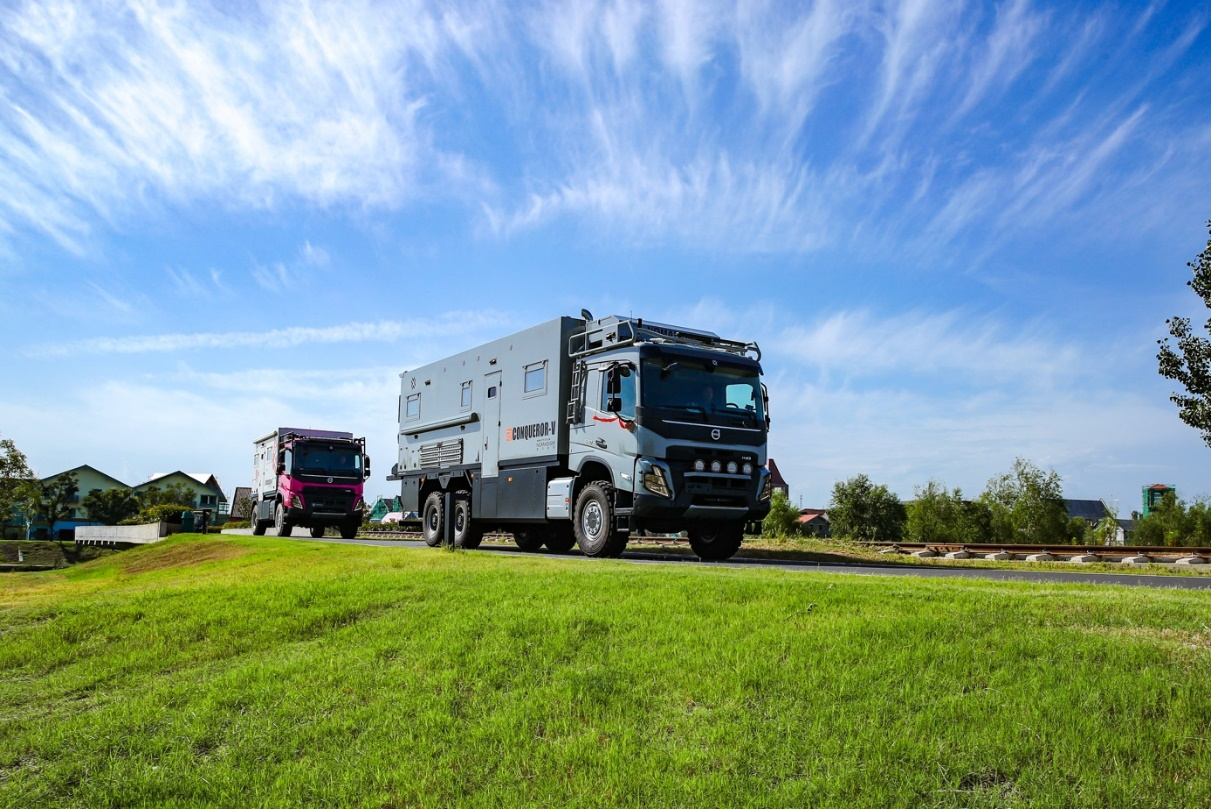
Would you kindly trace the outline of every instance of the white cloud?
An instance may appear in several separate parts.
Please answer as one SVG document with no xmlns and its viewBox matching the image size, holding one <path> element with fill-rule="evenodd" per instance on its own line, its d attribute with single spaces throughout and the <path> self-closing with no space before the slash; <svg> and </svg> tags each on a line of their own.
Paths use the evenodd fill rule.
<svg viewBox="0 0 1211 809">
<path fill-rule="evenodd" d="M 435 334 L 460 336 L 500 324 L 503 319 L 497 314 L 476 312 L 472 313 L 451 313 L 438 319 L 427 320 L 356 322 L 326 327 L 292 327 L 259 332 L 233 332 L 153 335 L 124 337 L 100 337 L 67 343 L 55 343 L 33 346 L 25 352 L 31 357 L 62 357 L 86 354 L 131 354 L 245 348 L 286 349 L 308 344 L 328 344 L 354 342 L 395 342 L 407 338 L 425 337 Z"/>
</svg>

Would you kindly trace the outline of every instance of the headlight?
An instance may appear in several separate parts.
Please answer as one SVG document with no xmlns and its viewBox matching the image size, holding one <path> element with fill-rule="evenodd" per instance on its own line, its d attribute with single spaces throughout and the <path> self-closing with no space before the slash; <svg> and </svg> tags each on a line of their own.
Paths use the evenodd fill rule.
<svg viewBox="0 0 1211 809">
<path fill-rule="evenodd" d="M 722 469 L 722 463 L 718 460 L 713 460 L 711 464 L 710 468 L 712 472 L 719 473 Z"/>
<path fill-rule="evenodd" d="M 764 479 L 759 499 L 763 501 L 771 498 L 772 494 L 772 476 L 767 474 Z"/>
<path fill-rule="evenodd" d="M 698 459 L 694 461 L 693 466 L 694 470 L 700 472 L 704 471 L 706 467 L 705 463 L 702 459 Z"/>
<path fill-rule="evenodd" d="M 730 474 L 734 474 L 738 471 L 738 467 L 735 461 L 729 461 L 727 465 L 727 472 Z"/>
<path fill-rule="evenodd" d="M 649 491 L 659 496 L 666 497 L 671 497 L 671 493 L 664 475 L 663 469 L 658 466 L 653 466 L 650 471 L 644 472 L 642 476 L 643 485 Z"/>
<path fill-rule="evenodd" d="M 304 508 L 303 501 L 300 495 L 296 494 L 293 495 L 291 500 L 290 507 L 298 509 Z"/>
<path fill-rule="evenodd" d="M 742 470 L 745 475 L 752 475 L 753 467 L 751 463 L 744 463 Z"/>
</svg>

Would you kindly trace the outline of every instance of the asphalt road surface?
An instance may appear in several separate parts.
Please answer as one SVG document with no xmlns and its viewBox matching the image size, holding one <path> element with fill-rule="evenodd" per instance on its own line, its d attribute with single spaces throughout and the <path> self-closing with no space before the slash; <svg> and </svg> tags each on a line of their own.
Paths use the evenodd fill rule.
<svg viewBox="0 0 1211 809">
<path fill-rule="evenodd" d="M 651 551 L 626 551 L 620 560 L 637 564 L 670 564 L 741 568 L 758 568 L 860 575 L 881 575 L 993 580 L 1041 583 L 1102 584 L 1130 586 L 1200 590 L 1211 590 L 1211 574 L 1178 576 L 1154 575 L 1143 573 L 1123 573 L 1080 572 L 1041 567 L 1037 570 L 1012 570 L 870 563 L 824 563 L 782 560 L 734 558 L 723 562 L 705 562 L 692 555 L 662 553 Z M 334 538 L 312 539 L 304 529 L 296 529 L 295 540 L 388 547 L 403 547 L 438 552 L 418 540 L 380 540 L 364 538 L 349 540 Z M 505 555 L 534 556 L 511 545 L 484 544 L 475 552 Z M 538 555 L 554 556 L 587 563 L 594 561 L 575 550 L 564 554 L 555 554 L 543 549 Z M 237 529 L 226 533 L 251 534 L 251 529 Z M 266 535 L 275 535 L 271 527 Z M 1057 563 L 1038 563 L 1042 566 Z"/>
</svg>

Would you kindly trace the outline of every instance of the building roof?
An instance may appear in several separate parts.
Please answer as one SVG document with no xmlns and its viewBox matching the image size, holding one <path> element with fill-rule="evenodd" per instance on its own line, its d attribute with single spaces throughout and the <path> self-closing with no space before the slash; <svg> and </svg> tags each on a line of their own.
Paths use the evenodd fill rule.
<svg viewBox="0 0 1211 809">
<path fill-rule="evenodd" d="M 1091 521 L 1100 521 L 1106 516 L 1109 510 L 1101 500 L 1082 500 L 1066 499 L 1063 500 L 1069 519 L 1079 517 Z"/>
<path fill-rule="evenodd" d="M 78 472 L 86 469 L 96 474 L 113 482 L 118 486 L 125 488 L 131 488 L 127 484 L 89 465 L 82 465 L 39 479 L 43 481 L 51 480 L 69 472 Z"/>
<path fill-rule="evenodd" d="M 773 458 L 768 458 L 768 466 L 771 477 L 771 485 L 776 488 L 781 488 L 785 491 L 789 492 L 789 487 L 780 472 Z"/>
<path fill-rule="evenodd" d="M 251 498 L 251 487 L 241 486 L 235 489 L 233 494 L 232 501 L 234 503 L 238 503 L 243 497 Z"/>
<path fill-rule="evenodd" d="M 148 480 L 133 488 L 144 488 L 155 484 L 164 479 L 178 475 L 189 478 L 203 486 L 211 489 L 219 495 L 219 502 L 227 502 L 227 499 L 214 475 L 202 473 L 188 473 L 178 470 L 173 472 L 153 474 Z"/>
</svg>

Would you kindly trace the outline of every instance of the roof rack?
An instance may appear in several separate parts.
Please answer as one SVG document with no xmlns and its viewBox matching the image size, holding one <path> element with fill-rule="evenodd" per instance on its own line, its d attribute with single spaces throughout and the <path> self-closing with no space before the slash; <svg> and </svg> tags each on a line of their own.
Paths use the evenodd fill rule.
<svg viewBox="0 0 1211 809">
<path fill-rule="evenodd" d="M 761 350 L 755 342 L 744 343 L 725 339 L 712 332 L 644 321 L 640 318 L 610 316 L 587 323 L 584 331 L 569 337 L 569 357 L 577 358 L 637 343 L 663 343 L 692 346 L 744 356 L 752 352 L 758 362 L 761 358 Z"/>
</svg>

